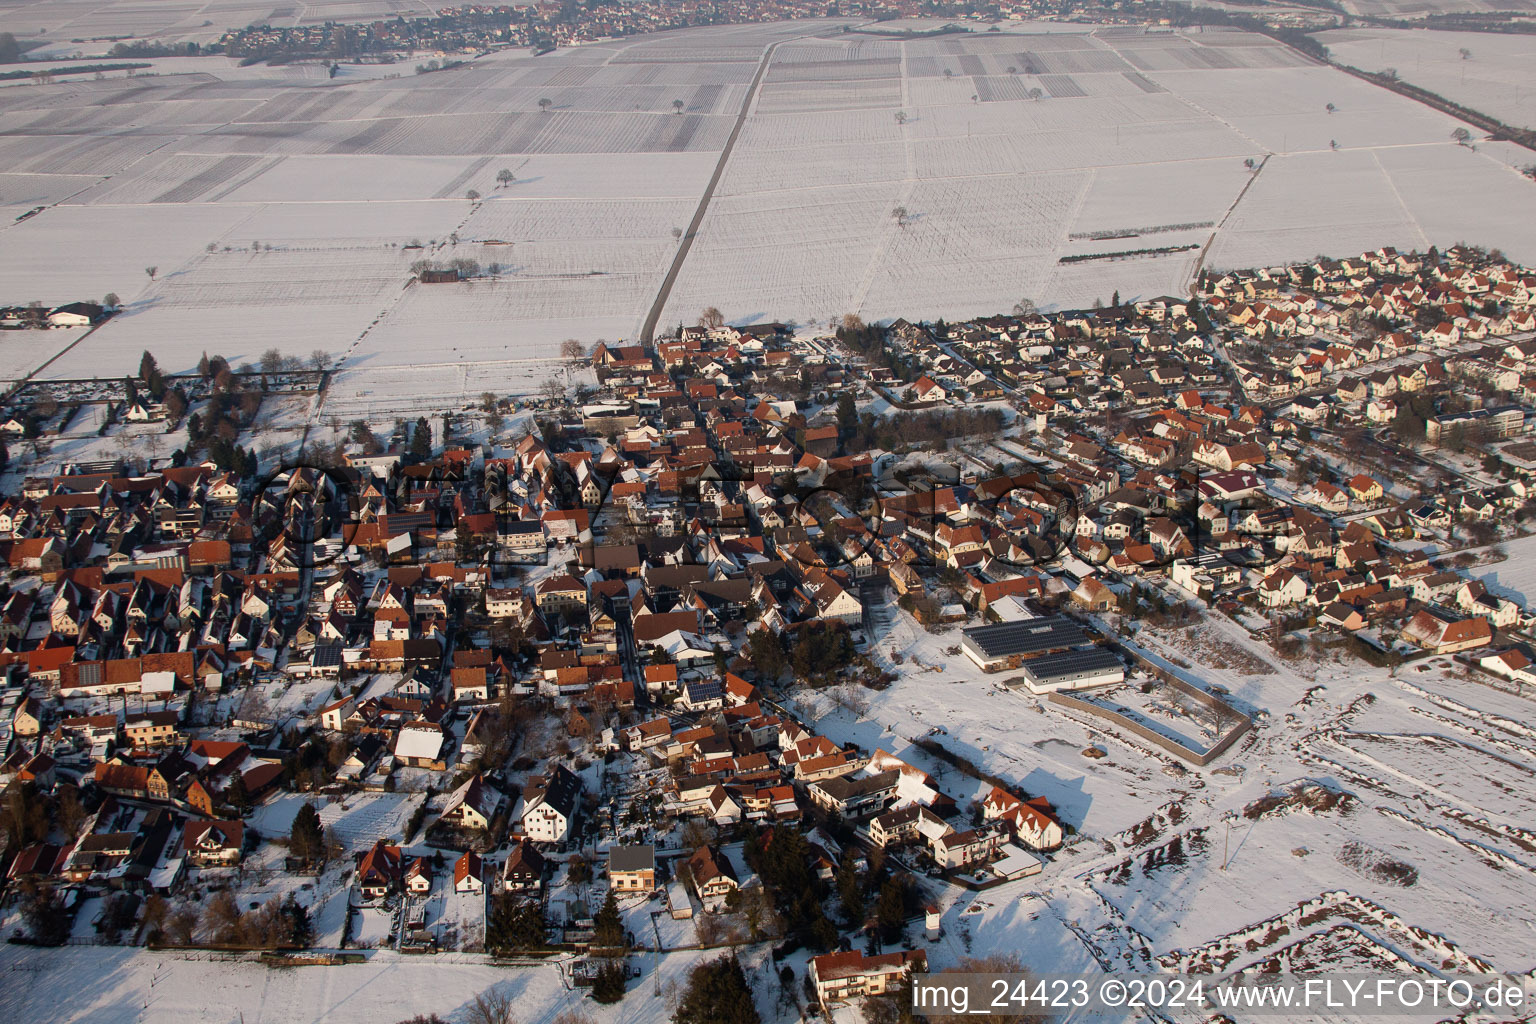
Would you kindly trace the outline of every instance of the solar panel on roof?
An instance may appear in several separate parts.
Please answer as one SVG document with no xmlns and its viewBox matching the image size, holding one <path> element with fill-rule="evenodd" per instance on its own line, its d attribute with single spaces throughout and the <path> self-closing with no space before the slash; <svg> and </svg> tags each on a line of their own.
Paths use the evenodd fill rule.
<svg viewBox="0 0 1536 1024">
<path fill-rule="evenodd" d="M 1086 636 L 1076 622 L 1064 616 L 1050 616 L 972 627 L 963 630 L 963 635 L 988 657 L 1004 657 L 1016 654 L 1027 654 L 1059 647 L 1069 647 L 1086 642 Z"/>
<path fill-rule="evenodd" d="M 1120 660 L 1113 652 L 1100 648 L 1089 648 L 1039 656 L 1025 661 L 1022 666 L 1025 672 L 1039 682 L 1046 682 L 1059 678 L 1123 667 Z"/>
</svg>

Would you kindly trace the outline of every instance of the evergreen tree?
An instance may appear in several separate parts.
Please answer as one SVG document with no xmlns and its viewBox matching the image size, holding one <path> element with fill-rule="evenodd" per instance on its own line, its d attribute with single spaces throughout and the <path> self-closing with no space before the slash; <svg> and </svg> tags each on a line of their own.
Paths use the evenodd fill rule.
<svg viewBox="0 0 1536 1024">
<path fill-rule="evenodd" d="M 502 893 L 494 896 L 487 923 L 485 943 L 487 950 L 498 955 L 515 951 L 545 948 L 547 943 L 547 928 L 541 904 L 535 900 L 524 900 L 511 893 Z"/>
<path fill-rule="evenodd" d="M 324 848 L 324 830 L 317 811 L 313 805 L 306 802 L 298 810 L 291 828 L 290 851 L 294 857 L 307 861 L 319 860 Z"/>
<path fill-rule="evenodd" d="M 605 1004 L 615 1003 L 623 999 L 626 993 L 627 972 L 623 959 L 615 959 L 599 968 L 595 976 L 592 991 L 593 997 L 598 1003 Z"/>
<path fill-rule="evenodd" d="M 674 1024 L 760 1024 L 760 1018 L 740 964 L 733 955 L 700 964 L 690 972 L 688 986 L 672 1019 Z"/>
<path fill-rule="evenodd" d="M 845 391 L 840 394 L 837 403 L 837 416 L 840 436 L 846 439 L 854 433 L 858 425 L 858 417 L 856 404 L 851 394 Z"/>
<path fill-rule="evenodd" d="M 851 848 L 843 852 L 836 877 L 836 881 L 842 909 L 848 924 L 857 925 L 863 921 L 867 908 L 861 880 L 855 868 L 855 856 Z"/>
<path fill-rule="evenodd" d="M 142 353 L 139 371 L 139 377 L 143 381 L 146 391 L 157 401 L 163 396 L 165 388 L 164 378 L 152 354 L 146 350 Z"/>
<path fill-rule="evenodd" d="M 425 416 L 417 419 L 412 435 L 410 449 L 411 454 L 422 460 L 429 459 L 432 451 L 430 426 Z"/>
<path fill-rule="evenodd" d="M 614 893 L 610 889 L 602 907 L 594 918 L 594 945 L 611 948 L 624 946 L 624 932 L 622 920 Z"/>
<path fill-rule="evenodd" d="M 882 936 L 887 941 L 893 941 L 898 937 L 905 923 L 906 915 L 905 896 L 902 885 L 894 879 L 889 879 L 882 885 L 877 902 L 876 909 L 877 919 Z"/>
</svg>

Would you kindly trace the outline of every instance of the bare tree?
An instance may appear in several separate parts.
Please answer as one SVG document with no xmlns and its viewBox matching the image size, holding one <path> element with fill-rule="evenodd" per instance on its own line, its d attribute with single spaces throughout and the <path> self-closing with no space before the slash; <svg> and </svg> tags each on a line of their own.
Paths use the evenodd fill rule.
<svg viewBox="0 0 1536 1024">
<path fill-rule="evenodd" d="M 570 361 L 578 361 L 586 357 L 586 349 L 580 341 L 572 338 L 562 341 L 560 348 L 560 358 Z"/>
<path fill-rule="evenodd" d="M 546 97 L 538 99 L 538 105 L 542 112 L 549 112 L 553 105 L 553 101 Z"/>
<path fill-rule="evenodd" d="M 671 230 L 671 235 L 674 240 L 678 240 L 681 239 L 683 232 L 682 228 L 678 227 L 673 227 Z"/>
<path fill-rule="evenodd" d="M 330 354 L 324 350 L 319 349 L 315 349 L 311 351 L 310 360 L 310 364 L 314 370 L 319 371 L 324 370 L 329 363 L 330 359 Z"/>
<path fill-rule="evenodd" d="M 1039 101 L 1044 95 L 1041 89 L 1037 88 L 1030 88 L 1027 93 L 1028 98 L 1034 101 Z"/>
<path fill-rule="evenodd" d="M 466 199 L 473 203 L 480 201 L 481 195 L 476 189 L 471 189 L 466 192 Z M 455 245 L 457 241 L 456 235 L 454 239 Z"/>
<path fill-rule="evenodd" d="M 891 215 L 898 225 L 897 227 L 906 228 L 909 218 L 909 213 L 905 206 L 898 205 L 891 210 Z"/>
<path fill-rule="evenodd" d="M 671 102 L 675 113 L 681 114 L 685 108 L 685 104 L 683 100 L 679 99 L 675 99 Z"/>
<path fill-rule="evenodd" d="M 184 906 L 177 909 L 166 921 L 165 930 L 167 941 L 173 945 L 185 946 L 190 945 L 194 937 L 198 920 L 198 912 L 190 906 Z"/>
<path fill-rule="evenodd" d="M 508 995 L 491 988 L 475 996 L 468 1008 L 465 1019 L 468 1024 L 516 1024 L 516 1019 L 513 1013 L 513 999 Z"/>
<path fill-rule="evenodd" d="M 503 168 L 497 172 L 496 179 L 498 183 L 498 187 L 505 187 L 515 183 L 515 173 L 509 168 Z"/>
<path fill-rule="evenodd" d="M 541 393 L 548 403 L 555 405 L 562 404 L 567 396 L 565 386 L 556 376 L 550 376 L 543 381 L 540 386 Z"/>
<path fill-rule="evenodd" d="M 1013 306 L 1013 314 L 1019 316 L 1029 316 L 1034 315 L 1037 311 L 1036 304 L 1029 297 L 1023 297 Z"/>
<path fill-rule="evenodd" d="M 210 942 L 223 943 L 237 941 L 240 929 L 240 912 L 233 895 L 229 890 L 222 890 L 217 893 L 205 904 L 202 916 L 202 924 Z"/>
<path fill-rule="evenodd" d="M 894 116 L 895 122 L 899 125 L 905 125 L 908 120 L 908 115 L 906 111 L 902 110 L 896 111 Z"/>
<path fill-rule="evenodd" d="M 274 347 L 263 352 L 260 361 L 262 372 L 272 374 L 279 372 L 283 365 L 284 359 L 282 353 Z"/>
<path fill-rule="evenodd" d="M 699 318 L 699 326 L 709 329 L 716 329 L 724 325 L 726 319 L 718 308 L 711 306 L 702 311 Z"/>
<path fill-rule="evenodd" d="M 1335 112 L 1337 108 L 1335 104 L 1331 102 L 1326 104 L 1325 109 L 1328 114 L 1331 114 Z"/>
<path fill-rule="evenodd" d="M 1472 57 L 1472 51 L 1468 48 L 1463 47 L 1458 50 L 1460 56 L 1463 61 L 1470 60 Z"/>
<path fill-rule="evenodd" d="M 144 268 L 146 274 L 151 280 L 155 280 L 159 267 L 151 265 Z"/>
<path fill-rule="evenodd" d="M 1471 140 L 1471 133 L 1465 126 L 1459 126 L 1451 132 L 1451 138 L 1460 145 L 1464 146 Z"/>
</svg>

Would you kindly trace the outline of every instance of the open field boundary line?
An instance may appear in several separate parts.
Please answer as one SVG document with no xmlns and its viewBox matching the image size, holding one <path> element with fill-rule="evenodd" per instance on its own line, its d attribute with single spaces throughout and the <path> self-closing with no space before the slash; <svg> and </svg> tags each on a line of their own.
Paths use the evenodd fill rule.
<svg viewBox="0 0 1536 1024">
<path fill-rule="evenodd" d="M 643 344 L 649 344 L 662 311 L 694 241 L 747 118 L 755 103 L 773 56 L 778 47 L 789 39 L 774 41 L 766 47 L 755 74 L 746 92 L 742 105 L 693 216 L 681 240 L 676 254 L 641 328 L 639 341 Z"/>
</svg>

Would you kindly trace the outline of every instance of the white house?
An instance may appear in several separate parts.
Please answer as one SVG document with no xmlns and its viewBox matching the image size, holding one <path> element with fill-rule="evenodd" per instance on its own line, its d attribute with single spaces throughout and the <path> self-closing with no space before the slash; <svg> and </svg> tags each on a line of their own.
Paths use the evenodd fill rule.
<svg viewBox="0 0 1536 1024">
<path fill-rule="evenodd" d="M 454 891 L 458 893 L 479 894 L 484 893 L 484 865 L 480 856 L 472 851 L 464 853 L 456 862 L 454 869 Z"/>
<path fill-rule="evenodd" d="M 529 839 L 539 842 L 553 843 L 563 841 L 569 833 L 580 808 L 582 787 L 579 778 L 562 766 L 557 765 L 547 778 L 535 782 L 524 791 L 524 804 L 520 820 L 525 834 Z"/>
</svg>

